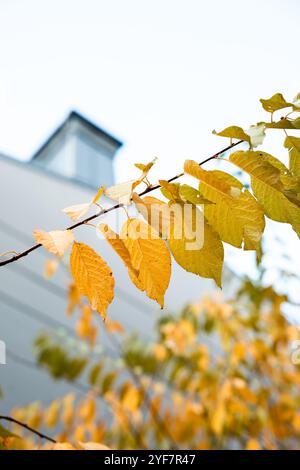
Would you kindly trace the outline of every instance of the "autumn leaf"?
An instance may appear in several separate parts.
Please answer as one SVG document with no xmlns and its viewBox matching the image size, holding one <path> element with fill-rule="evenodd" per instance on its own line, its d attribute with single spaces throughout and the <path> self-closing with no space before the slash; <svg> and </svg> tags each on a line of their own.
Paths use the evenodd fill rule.
<svg viewBox="0 0 300 470">
<path fill-rule="evenodd" d="M 261 447 L 259 443 L 256 439 L 252 438 L 251 438 L 247 441 L 245 449 L 248 450 L 261 450 Z"/>
<path fill-rule="evenodd" d="M 130 255 L 132 265 L 138 273 L 138 279 L 141 284 L 141 290 L 145 290 L 148 296 L 152 299 L 157 301 L 163 309 L 164 303 L 164 294 L 169 284 L 171 272 L 171 261 L 169 252 L 163 240 L 159 238 L 158 234 L 154 229 L 144 222 L 137 219 L 128 219 L 123 226 L 121 232 L 121 237 Z"/>
<path fill-rule="evenodd" d="M 283 118 L 282 117 L 279 121 L 273 122 L 264 123 L 266 128 L 277 129 L 291 129 L 295 130 L 296 129 L 300 129 L 300 117 L 299 117 L 295 119 Z"/>
<path fill-rule="evenodd" d="M 79 305 L 81 301 L 81 297 L 79 291 L 76 286 L 75 283 L 71 283 L 68 288 L 68 302 L 67 309 L 66 311 L 68 315 L 72 315 L 74 311 L 75 308 Z"/>
<path fill-rule="evenodd" d="M 129 275 L 132 281 L 139 290 L 144 290 L 143 286 L 138 278 L 138 271 L 133 267 L 129 251 L 126 247 L 123 240 L 119 236 L 119 235 L 109 228 L 107 224 L 99 224 L 98 228 L 104 236 L 108 242 L 124 263 L 128 270 Z"/>
<path fill-rule="evenodd" d="M 44 277 L 48 278 L 48 279 L 52 277 L 55 273 L 57 270 L 59 265 L 59 261 L 56 259 L 52 259 L 46 261 L 44 269 Z"/>
<path fill-rule="evenodd" d="M 299 180 L 300 178 L 300 138 L 298 138 L 294 136 L 288 136 L 285 140 L 284 145 L 289 151 L 289 168 L 293 175 L 295 175 Z"/>
<path fill-rule="evenodd" d="M 132 194 L 135 188 L 147 177 L 148 173 L 157 159 L 155 159 L 148 164 L 144 164 L 138 163 L 134 165 L 143 172 L 142 173 L 139 178 L 115 185 L 110 187 L 105 190 L 105 195 L 111 199 L 117 201 L 121 204 L 127 205 L 131 204 Z"/>
<path fill-rule="evenodd" d="M 179 188 L 179 194 L 183 202 L 187 202 L 191 203 L 195 205 L 209 204 L 213 204 L 215 203 L 211 201 L 204 197 L 203 196 L 198 190 L 186 184 L 182 184 Z"/>
<path fill-rule="evenodd" d="M 182 210 L 179 210 L 179 204 L 176 204 L 174 212 L 174 221 L 172 225 L 168 243 L 173 256 L 176 262 L 187 271 L 198 275 L 202 277 L 213 278 L 216 282 L 218 286 L 221 286 L 221 278 L 224 255 L 224 251 L 222 243 L 219 236 L 207 222 L 199 210 L 195 206 L 191 206 L 191 211 L 185 213 L 182 204 Z M 197 233 L 202 230 L 201 236 L 203 245 L 198 247 L 197 236 L 192 236 Z M 194 245 L 195 249 L 190 249 Z"/>
<path fill-rule="evenodd" d="M 290 223 L 300 238 L 300 208 L 290 200 L 293 193 L 286 191 L 283 182 L 291 182 L 289 175 L 283 174 L 280 170 L 283 164 L 273 157 L 263 152 L 247 151 L 239 151 L 230 155 L 230 161 L 246 172 L 251 176 L 251 184 L 253 192 L 255 196 L 263 207 L 266 215 L 270 218 L 276 221 L 286 223 Z M 275 167 L 275 159 L 278 162 Z"/>
<path fill-rule="evenodd" d="M 90 202 L 74 205 L 62 209 L 62 212 L 66 213 L 73 221 L 77 221 L 78 219 L 83 217 L 89 210 L 90 208 L 93 204 L 97 204 L 98 201 L 101 197 L 106 187 L 102 186 L 101 186 L 96 194 Z"/>
<path fill-rule="evenodd" d="M 112 275 L 112 272 L 104 260 L 90 247 L 82 243 L 78 243 L 74 242 L 73 245 L 70 260 L 71 273 L 75 283 L 80 293 L 88 298 L 91 305 L 92 309 L 97 311 L 105 318 L 107 308 L 112 301 L 114 296 L 114 279 Z"/>
<path fill-rule="evenodd" d="M 268 112 L 272 113 L 278 110 L 288 107 L 292 106 L 292 103 L 288 103 L 285 99 L 281 93 L 275 93 L 271 98 L 267 99 L 260 99 L 260 101 L 264 109 Z"/>
<path fill-rule="evenodd" d="M 80 442 L 80 441 L 78 442 L 79 448 L 80 450 L 84 450 L 88 451 L 93 450 L 109 450 L 111 449 L 103 444 L 92 442 Z"/>
<path fill-rule="evenodd" d="M 161 187 L 160 190 L 163 195 L 169 200 L 175 202 L 181 202 L 181 198 L 179 192 L 180 188 L 180 184 L 178 183 L 171 183 L 165 180 L 159 180 L 159 183 Z"/>
<path fill-rule="evenodd" d="M 164 238 L 168 236 L 170 228 L 171 219 L 173 215 L 166 203 L 156 198 L 148 196 L 141 199 L 138 194 L 134 193 L 132 199 L 138 211 L 144 218 L 148 224 Z"/>
<path fill-rule="evenodd" d="M 144 179 L 148 174 L 150 170 L 153 166 L 157 160 L 157 157 L 153 159 L 153 160 L 146 164 L 140 163 L 135 163 L 135 167 L 141 170 L 142 171 L 142 175 L 141 178 Z"/>
<path fill-rule="evenodd" d="M 213 134 L 218 135 L 216 136 L 229 137 L 227 138 L 242 140 L 250 143 L 250 136 L 247 134 L 245 132 L 241 127 L 237 126 L 230 126 L 219 132 L 213 131 Z"/>
<path fill-rule="evenodd" d="M 37 243 L 43 245 L 44 248 L 50 252 L 58 256 L 63 256 L 66 250 L 67 250 L 74 240 L 74 236 L 73 232 L 69 230 L 59 231 L 53 231 L 47 232 L 39 230 L 35 230 L 33 234 L 35 239 Z"/>
<path fill-rule="evenodd" d="M 200 182 L 199 189 L 202 195 L 216 204 L 205 206 L 204 210 L 205 216 L 209 223 L 217 232 L 222 240 L 239 248 L 243 245 L 245 250 L 258 250 L 264 229 L 265 225 L 263 209 L 255 199 L 243 186 L 237 179 L 230 175 L 221 171 L 216 170 L 212 171 L 207 171 L 203 169 L 195 162 L 191 160 L 186 160 L 184 167 L 185 173 L 197 178 Z"/>
<path fill-rule="evenodd" d="M 130 180 L 130 181 L 118 184 L 110 187 L 105 190 L 105 195 L 109 198 L 119 202 L 120 204 L 129 205 L 131 202 L 132 195 L 134 188 L 140 184 L 140 181 L 134 180 Z"/>
</svg>

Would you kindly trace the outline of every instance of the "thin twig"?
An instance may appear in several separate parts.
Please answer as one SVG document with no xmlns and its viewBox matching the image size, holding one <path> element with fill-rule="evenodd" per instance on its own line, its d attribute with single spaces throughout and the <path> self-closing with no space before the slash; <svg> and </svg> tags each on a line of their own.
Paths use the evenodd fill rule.
<svg viewBox="0 0 300 470">
<path fill-rule="evenodd" d="M 73 230 L 92 221 L 93 220 L 103 215 L 120 208 L 125 206 L 121 202 L 109 208 L 104 209 L 97 213 L 90 216 L 85 219 L 74 224 L 66 228 L 65 230 Z M 1 267 L 14 262 L 26 256 L 32 252 L 36 250 L 42 246 L 41 244 L 36 244 L 22 252 L 6 260 L 0 262 L 0 267 Z M 200 166 L 212 160 L 218 158 L 222 154 L 243 142 L 242 140 L 232 144 L 221 150 L 199 163 L 199 167 Z M 140 197 L 160 188 L 161 186 L 157 184 L 147 188 L 139 194 Z M 181 173 L 176 175 L 168 180 L 169 183 L 185 175 Z"/>
<path fill-rule="evenodd" d="M 47 440 L 53 443 L 57 443 L 57 441 L 50 437 L 40 432 L 24 423 L 20 421 L 9 416 L 0 416 L 0 420 L 4 420 L 18 425 L 31 432 L 35 434 L 39 437 L 43 439 Z"/>
</svg>

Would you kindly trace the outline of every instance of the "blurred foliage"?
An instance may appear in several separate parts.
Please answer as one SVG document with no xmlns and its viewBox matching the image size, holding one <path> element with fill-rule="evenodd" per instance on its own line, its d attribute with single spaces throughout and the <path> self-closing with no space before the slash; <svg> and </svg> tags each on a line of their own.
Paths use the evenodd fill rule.
<svg viewBox="0 0 300 470">
<path fill-rule="evenodd" d="M 242 285 L 234 301 L 225 302 L 219 297 L 204 298 L 197 304 L 188 305 L 180 314 L 167 313 L 159 318 L 152 342 L 147 343 L 125 333 L 119 328 L 106 329 L 107 337 L 118 353 L 113 357 L 102 354 L 100 360 L 92 353 L 84 357 L 72 357 L 61 342 L 56 345 L 54 337 L 44 335 L 36 341 L 37 361 L 55 377 L 67 379 L 75 386 L 79 379 L 85 381 L 85 389 L 78 393 L 71 393 L 48 404 L 34 403 L 26 407 L 13 409 L 12 415 L 17 419 L 45 432 L 50 430 L 58 441 L 76 446 L 81 442 L 104 443 L 111 448 L 120 449 L 152 448 L 159 449 L 298 449 L 300 434 L 300 368 L 292 360 L 291 349 L 292 341 L 299 339 L 299 329 L 284 318 L 283 308 L 289 298 L 276 292 L 272 286 L 264 287 L 247 279 Z M 33 437 L 15 426 L 12 430 L 21 437 L 0 437 L 3 446 L 32 448 L 37 445 Z"/>
</svg>

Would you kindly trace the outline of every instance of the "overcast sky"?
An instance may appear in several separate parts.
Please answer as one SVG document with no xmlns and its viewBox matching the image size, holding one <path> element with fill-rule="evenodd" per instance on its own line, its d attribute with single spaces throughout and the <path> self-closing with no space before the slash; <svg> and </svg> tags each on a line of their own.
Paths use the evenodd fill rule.
<svg viewBox="0 0 300 470">
<path fill-rule="evenodd" d="M 77 109 L 124 141 L 124 147 L 119 154 L 116 167 L 118 180 L 130 175 L 132 163 L 160 157 L 154 176 L 168 177 L 180 171 L 184 158 L 202 159 L 226 143 L 211 134 L 212 128 L 220 129 L 231 124 L 246 126 L 266 117 L 259 104 L 259 98 L 281 91 L 290 99 L 300 90 L 299 31 L 300 0 L 208 0 L 0 0 L 0 150 L 21 159 L 28 159 L 71 109 Z M 282 151 L 276 143 L 271 143 L 271 149 L 281 157 Z"/>
</svg>

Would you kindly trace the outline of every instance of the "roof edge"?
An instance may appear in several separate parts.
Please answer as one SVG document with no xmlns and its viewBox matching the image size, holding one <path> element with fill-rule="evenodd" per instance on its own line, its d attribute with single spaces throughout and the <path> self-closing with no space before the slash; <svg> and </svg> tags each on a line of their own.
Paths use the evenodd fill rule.
<svg viewBox="0 0 300 470">
<path fill-rule="evenodd" d="M 30 160 L 31 161 L 35 160 L 58 134 L 62 131 L 67 124 L 74 119 L 78 120 L 86 127 L 92 132 L 97 134 L 105 139 L 115 146 L 117 151 L 122 145 L 123 147 L 123 142 L 104 130 L 93 122 L 77 111 L 73 109 L 68 115 L 66 119 L 54 130 L 46 140 L 38 149 L 33 155 Z"/>
</svg>

